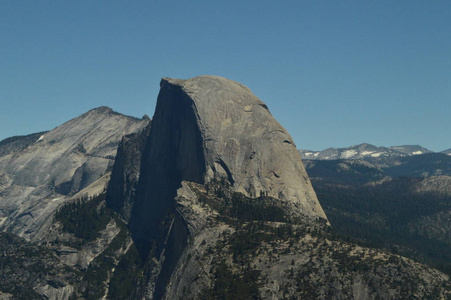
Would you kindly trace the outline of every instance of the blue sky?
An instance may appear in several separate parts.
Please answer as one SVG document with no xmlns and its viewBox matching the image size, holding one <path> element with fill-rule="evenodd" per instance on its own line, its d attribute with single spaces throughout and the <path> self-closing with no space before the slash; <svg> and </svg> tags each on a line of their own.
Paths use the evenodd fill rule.
<svg viewBox="0 0 451 300">
<path fill-rule="evenodd" d="M 2 0 L 0 7 L 0 139 L 51 129 L 95 107 L 106 105 L 121 113 L 140 117 L 145 114 L 153 115 L 161 77 L 187 78 L 207 74 L 223 76 L 245 84 L 266 103 L 277 120 L 290 132 L 299 148 L 317 150 L 333 147 L 344 147 L 365 142 L 381 146 L 419 144 L 437 152 L 451 147 L 451 1 L 323 1 L 319 0 L 299 1 L 182 1 L 168 0 L 94 1 Z"/>
</svg>

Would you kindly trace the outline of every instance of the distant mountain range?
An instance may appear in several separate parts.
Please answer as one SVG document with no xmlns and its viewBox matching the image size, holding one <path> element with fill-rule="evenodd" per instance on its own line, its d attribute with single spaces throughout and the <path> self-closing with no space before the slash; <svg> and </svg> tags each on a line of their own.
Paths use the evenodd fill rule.
<svg viewBox="0 0 451 300">
<path fill-rule="evenodd" d="M 442 175 L 451 176 L 451 149 L 437 153 L 418 145 L 409 145 L 386 147 L 379 147 L 369 144 L 364 143 L 346 148 L 331 148 L 321 151 L 299 150 L 302 158 L 307 169 L 316 161 L 315 168 L 320 167 L 323 171 L 320 172 L 324 175 L 324 170 L 341 166 L 345 163 L 348 166 L 362 165 L 372 170 L 371 173 L 378 172 L 386 176 L 395 177 L 403 176 L 414 177 L 426 177 Z"/>
<path fill-rule="evenodd" d="M 401 157 L 425 154 L 434 152 L 419 145 L 408 145 L 385 147 L 379 147 L 366 143 L 365 143 L 345 148 L 329 148 L 321 151 L 303 150 L 299 150 L 302 159 L 325 160 L 348 159 L 380 158 L 385 157 Z M 447 155 L 451 155 L 451 149 L 450 149 L 439 152 Z"/>
<path fill-rule="evenodd" d="M 332 225 L 339 234 L 367 245 L 393 252 L 425 262 L 451 275 L 451 149 L 436 153 L 420 146 L 378 147 L 368 144 L 361 145 L 338 149 L 332 148 L 317 152 L 311 151 L 301 151 L 305 167 L 320 201 Z"/>
</svg>

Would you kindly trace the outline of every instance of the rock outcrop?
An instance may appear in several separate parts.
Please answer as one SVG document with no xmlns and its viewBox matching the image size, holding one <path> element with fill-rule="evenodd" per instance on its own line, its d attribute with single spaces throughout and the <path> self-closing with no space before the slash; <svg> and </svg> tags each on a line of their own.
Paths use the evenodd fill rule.
<svg viewBox="0 0 451 300">
<path fill-rule="evenodd" d="M 131 226 L 138 239 L 149 239 L 164 215 L 173 207 L 177 189 L 183 180 L 204 184 L 214 181 L 227 181 L 234 190 L 252 198 L 267 195 L 278 199 L 291 209 L 293 216 L 300 215 L 327 220 L 317 199 L 292 139 L 283 127 L 273 118 L 265 104 L 260 100 L 245 86 L 232 80 L 214 76 L 201 76 L 186 80 L 163 78 L 157 104 L 141 167 L 141 176 L 131 220 Z"/>
<path fill-rule="evenodd" d="M 12 234 L 6 233 L 0 233 L 0 299 L 68 299 L 74 290 L 74 287 L 79 279 L 77 272 L 63 264 L 56 256 L 53 252 L 44 247 L 33 244 Z"/>
<path fill-rule="evenodd" d="M 14 233 L 27 239 L 31 239 L 39 228 L 58 206 L 74 194 L 91 184 L 102 176 L 112 164 L 116 153 L 117 146 L 124 135 L 140 131 L 148 124 L 150 120 L 143 120 L 130 117 L 119 114 L 106 107 L 98 107 L 54 129 L 39 136 L 33 135 L 15 141 L 0 146 L 5 150 L 0 157 L 0 230 Z M 30 138 L 35 139 L 31 143 Z"/>
<path fill-rule="evenodd" d="M 296 224 L 284 222 L 273 222 L 271 217 L 261 215 L 256 208 L 256 199 L 251 199 L 244 196 L 237 201 L 233 193 L 226 190 L 219 191 L 210 186 L 204 186 L 184 181 L 176 196 L 177 209 L 190 231 L 189 245 L 182 254 L 167 285 L 163 299 L 235 299 L 415 299 L 446 299 L 451 296 L 451 283 L 448 276 L 434 269 L 400 256 L 346 242 L 333 235 L 325 224 L 305 218 Z M 247 213 L 234 213 L 242 211 L 243 206 L 250 208 Z M 224 209 L 224 203 L 229 203 L 231 209 Z M 276 202 L 271 211 L 278 210 Z"/>
<path fill-rule="evenodd" d="M 0 157 L 7 155 L 11 153 L 15 153 L 20 152 L 24 150 L 29 146 L 36 142 L 39 138 L 41 136 L 45 134 L 47 132 L 38 132 L 40 133 L 35 133 L 23 136 L 16 136 L 4 139 L 5 140 L 0 141 Z"/>
<path fill-rule="evenodd" d="M 142 259 L 147 260 L 149 255 L 154 256 L 158 264 L 154 269 L 148 293 L 157 299 L 162 298 L 180 257 L 185 251 L 190 234 L 186 221 L 176 210 L 177 191 L 184 181 L 205 185 L 218 183 L 250 199 L 268 197 L 278 202 L 289 220 L 305 218 L 326 223 L 327 219 L 316 197 L 293 141 L 284 128 L 273 118 L 265 104 L 246 87 L 234 81 L 214 76 L 202 76 L 187 80 L 182 80 L 166 78 L 162 79 L 156 109 L 142 155 L 137 150 L 143 148 L 142 135 L 123 141 L 108 190 L 107 202 L 120 214 L 125 221 L 129 220 L 129 227 Z M 126 173 L 127 166 L 133 166 L 131 173 Z M 137 161 L 141 161 L 139 173 L 136 167 Z M 137 186 L 136 179 L 139 175 Z"/>
<path fill-rule="evenodd" d="M 141 163 L 145 144 L 150 131 L 151 123 L 150 123 L 143 131 L 125 136 L 120 143 L 118 148 L 117 153 L 112 171 L 112 175 L 108 185 L 106 197 L 108 206 L 120 214 L 121 218 L 128 223 L 136 194 L 136 190 L 139 179 Z"/>
</svg>

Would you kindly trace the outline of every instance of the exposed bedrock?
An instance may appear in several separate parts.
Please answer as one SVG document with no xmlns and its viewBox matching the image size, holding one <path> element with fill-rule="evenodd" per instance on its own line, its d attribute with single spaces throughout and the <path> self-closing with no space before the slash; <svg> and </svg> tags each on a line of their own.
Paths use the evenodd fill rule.
<svg viewBox="0 0 451 300">
<path fill-rule="evenodd" d="M 150 241 L 154 237 L 161 222 L 161 218 L 173 209 L 176 192 L 183 180 L 204 184 L 213 181 L 228 181 L 233 189 L 250 197 L 258 197 L 263 194 L 279 199 L 290 208 L 294 216 L 301 214 L 309 217 L 327 219 L 318 201 L 293 141 L 285 129 L 273 118 L 266 105 L 245 86 L 234 81 L 215 76 L 200 76 L 187 80 L 163 78 L 151 129 L 143 154 L 136 200 L 132 212 L 130 224 L 136 240 Z"/>
<path fill-rule="evenodd" d="M 138 183 L 143 152 L 146 141 L 150 131 L 151 123 L 148 124 L 141 132 L 137 132 L 129 135 L 124 136 L 119 144 L 107 190 L 106 201 L 109 207 L 113 208 L 117 212 L 118 212 L 122 219 L 128 223 L 136 194 L 136 190 Z"/>
<path fill-rule="evenodd" d="M 174 207 L 174 198 L 182 180 L 188 180 L 202 184 L 205 171 L 205 165 L 202 136 L 197 125 L 198 121 L 194 112 L 192 99 L 184 92 L 180 86 L 168 84 L 163 79 L 155 113 L 152 121 L 152 125 L 142 158 L 141 168 L 136 200 L 133 207 L 130 224 L 135 240 L 149 241 L 156 236 L 161 221 Z"/>
<path fill-rule="evenodd" d="M 0 230 L 11 232 L 27 239 L 32 239 L 40 228 L 52 215 L 57 208 L 75 194 L 86 188 L 108 172 L 116 153 L 117 147 L 123 136 L 140 131 L 148 124 L 149 120 L 130 117 L 119 114 L 107 107 L 99 107 L 88 112 L 40 135 L 35 134 L 23 137 L 14 137 L 0 142 Z"/>
</svg>

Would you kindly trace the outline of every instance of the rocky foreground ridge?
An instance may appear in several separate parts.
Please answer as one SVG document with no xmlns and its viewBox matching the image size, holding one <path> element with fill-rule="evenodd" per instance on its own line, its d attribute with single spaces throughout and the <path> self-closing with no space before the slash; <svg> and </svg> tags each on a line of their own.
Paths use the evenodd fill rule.
<svg viewBox="0 0 451 300">
<path fill-rule="evenodd" d="M 144 125 L 123 138 L 119 145 L 106 192 L 94 197 L 83 197 L 60 206 L 50 214 L 50 221 L 45 222 L 45 231 L 39 231 L 32 243 L 6 233 L 0 235 L 1 263 L 0 278 L 14 278 L 0 282 L 1 297 L 16 299 L 230 299 L 400 299 L 406 298 L 445 299 L 451 297 L 450 278 L 441 272 L 398 255 L 352 244 L 335 235 L 319 203 L 292 139 L 283 127 L 274 120 L 265 104 L 251 93 L 248 88 L 236 82 L 216 76 L 202 76 L 187 80 L 163 78 L 155 112 L 150 126 Z M 52 268 L 40 270 L 39 252 Z M 34 266 L 23 273 L 25 266 Z"/>
</svg>

